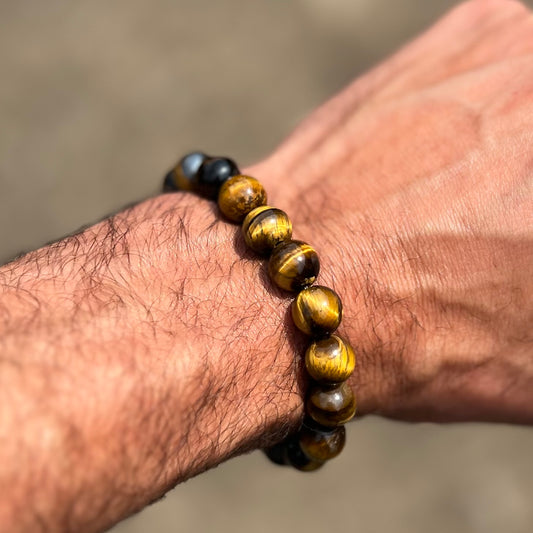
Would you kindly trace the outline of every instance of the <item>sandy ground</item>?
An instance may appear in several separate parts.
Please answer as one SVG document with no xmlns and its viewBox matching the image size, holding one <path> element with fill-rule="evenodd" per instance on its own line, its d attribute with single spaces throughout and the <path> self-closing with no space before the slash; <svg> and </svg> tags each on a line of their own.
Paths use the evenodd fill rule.
<svg viewBox="0 0 533 533">
<path fill-rule="evenodd" d="M 0 0 L 0 260 L 5 261 L 21 251 L 32 249 L 156 191 L 161 175 L 179 154 L 192 147 L 233 155 L 243 166 L 265 156 L 316 105 L 424 28 L 457 2 L 440 0 L 316 0 L 282 1 L 128 0 L 80 2 L 53 0 Z M 271 466 L 260 453 L 238 458 L 173 490 L 167 498 L 113 529 L 115 533 L 212 532 L 314 532 L 337 531 L 419 533 L 524 533 L 533 531 L 533 429 L 475 424 L 447 427 L 402 424 L 370 418 L 350 426 L 348 450 L 322 472 L 309 476 Z"/>
</svg>

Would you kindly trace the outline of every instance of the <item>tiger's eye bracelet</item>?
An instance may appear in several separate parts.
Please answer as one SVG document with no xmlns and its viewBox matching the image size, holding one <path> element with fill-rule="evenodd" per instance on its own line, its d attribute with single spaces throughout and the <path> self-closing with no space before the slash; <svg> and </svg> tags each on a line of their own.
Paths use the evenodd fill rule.
<svg viewBox="0 0 533 533">
<path fill-rule="evenodd" d="M 166 175 L 163 188 L 166 192 L 181 190 L 193 192 L 210 199 L 217 200 L 220 211 L 230 221 L 242 224 L 242 231 L 246 244 L 257 253 L 269 257 L 268 270 L 270 278 L 279 288 L 298 293 L 291 306 L 294 325 L 313 340 L 305 352 L 305 366 L 312 382 L 306 397 L 304 422 L 298 433 L 265 451 L 266 455 L 274 462 L 281 465 L 291 465 L 301 471 L 315 471 L 341 452 L 345 444 L 345 424 L 354 416 L 356 408 L 354 393 L 347 382 L 355 367 L 355 353 L 350 344 L 334 333 L 342 319 L 342 304 L 338 295 L 330 288 L 313 284 L 318 276 L 320 265 L 317 253 L 311 246 L 301 241 L 292 239 L 292 225 L 286 213 L 279 209 L 267 205 L 267 195 L 259 181 L 252 177 L 241 174 L 236 164 L 228 158 L 208 156 L 200 152 L 193 152 L 182 158 Z"/>
</svg>

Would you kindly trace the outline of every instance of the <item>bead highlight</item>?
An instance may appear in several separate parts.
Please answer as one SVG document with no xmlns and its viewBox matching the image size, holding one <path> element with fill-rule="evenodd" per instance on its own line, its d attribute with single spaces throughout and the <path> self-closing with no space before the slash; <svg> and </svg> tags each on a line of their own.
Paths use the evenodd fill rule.
<svg viewBox="0 0 533 533">
<path fill-rule="evenodd" d="M 271 278 L 280 288 L 291 291 L 298 291 L 305 288 L 313 283 L 318 275 L 320 267 L 318 256 L 315 250 L 309 245 L 301 241 L 291 240 L 277 245 L 274 249 L 270 258 L 268 266 L 268 271 Z"/>
<path fill-rule="evenodd" d="M 194 189 L 194 181 L 195 183 L 197 173 L 202 163 L 208 159 L 207 155 L 201 152 L 192 152 L 183 157 L 168 173 L 165 178 L 164 187 L 164 191 L 176 191 L 174 190 L 190 191 Z"/>
<path fill-rule="evenodd" d="M 292 236 L 292 224 L 284 211 L 266 205 L 258 207 L 247 214 L 243 222 L 242 231 L 246 244 L 254 251 L 261 254 L 267 254 L 271 252 L 276 245 L 282 242 L 290 240 Z"/>
<path fill-rule="evenodd" d="M 345 426 L 340 426 L 331 430 L 310 428 L 304 425 L 299 434 L 299 444 L 302 451 L 306 456 L 315 461 L 320 462 L 324 462 L 332 459 L 339 455 L 345 446 L 346 436 Z"/>
<path fill-rule="evenodd" d="M 312 343 L 306 351 L 305 358 L 306 369 L 312 378 L 321 383 L 330 384 L 335 384 L 340 383 L 346 380 L 350 377 L 354 370 L 356 362 L 355 354 L 351 345 L 336 335 L 331 335 L 330 337 Z"/>
<path fill-rule="evenodd" d="M 312 419 L 319 424 L 328 427 L 336 427 L 344 424 L 354 417 L 356 409 L 356 403 L 352 388 L 345 382 L 340 385 L 333 387 L 328 387 L 317 385 L 310 390 L 306 404 L 307 412 Z"/>
<path fill-rule="evenodd" d="M 338 327 L 342 318 L 342 304 L 338 295 L 332 290 L 326 287 L 315 285 L 301 291 L 293 302 L 291 308 L 293 320 L 297 328 L 307 334 L 316 337 L 320 337 L 328 335 L 334 332 Z"/>
</svg>

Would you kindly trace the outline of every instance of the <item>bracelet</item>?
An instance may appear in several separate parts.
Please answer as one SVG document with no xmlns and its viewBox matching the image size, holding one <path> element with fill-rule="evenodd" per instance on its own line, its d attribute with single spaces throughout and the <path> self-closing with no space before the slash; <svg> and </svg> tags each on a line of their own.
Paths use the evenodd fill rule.
<svg viewBox="0 0 533 533">
<path fill-rule="evenodd" d="M 356 406 L 354 394 L 347 382 L 355 367 L 355 352 L 349 343 L 333 333 L 340 324 L 342 316 L 342 304 L 338 295 L 330 288 L 313 284 L 318 276 L 320 265 L 317 253 L 310 245 L 292 238 L 292 225 L 286 213 L 281 210 L 267 205 L 267 195 L 259 181 L 252 177 L 241 174 L 237 166 L 230 158 L 211 157 L 201 152 L 193 152 L 182 158 L 166 175 L 163 187 L 165 192 L 180 190 L 193 192 L 210 199 L 217 200 L 220 211 L 230 221 L 242 224 L 242 231 L 246 244 L 257 253 L 269 257 L 268 270 L 270 278 L 279 288 L 298 293 L 291 306 L 292 315 L 295 326 L 313 339 L 305 353 L 305 367 L 313 382 L 306 396 L 304 421 L 298 433 L 264 451 L 271 461 L 281 465 L 291 465 L 301 471 L 313 471 L 323 466 L 326 461 L 335 457 L 342 451 L 346 440 L 344 424 L 354 417 Z"/>
</svg>

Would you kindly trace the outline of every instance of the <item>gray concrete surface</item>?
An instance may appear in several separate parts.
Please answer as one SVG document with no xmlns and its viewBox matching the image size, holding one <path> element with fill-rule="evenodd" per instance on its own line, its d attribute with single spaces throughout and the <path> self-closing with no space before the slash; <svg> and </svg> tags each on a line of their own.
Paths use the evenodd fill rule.
<svg viewBox="0 0 533 533">
<path fill-rule="evenodd" d="M 282 1 L 130 0 L 79 2 L 56 0 L 1 0 L 0 7 L 0 258 L 3 262 L 22 250 L 29 250 L 156 191 L 161 175 L 179 154 L 192 147 L 233 155 L 244 165 L 267 154 L 312 108 L 429 24 L 456 2 L 440 0 L 309 0 Z M 386 532 L 525 533 L 533 532 L 533 431 L 527 428 L 474 425 L 453 426 L 407 425 L 369 418 L 350 426 L 348 451 L 322 472 L 308 476 L 273 467 L 258 453 L 234 460 L 175 489 L 167 498 L 113 529 L 115 533 L 212 532 L 293 532 L 320 533 L 328 531 Z"/>
</svg>

